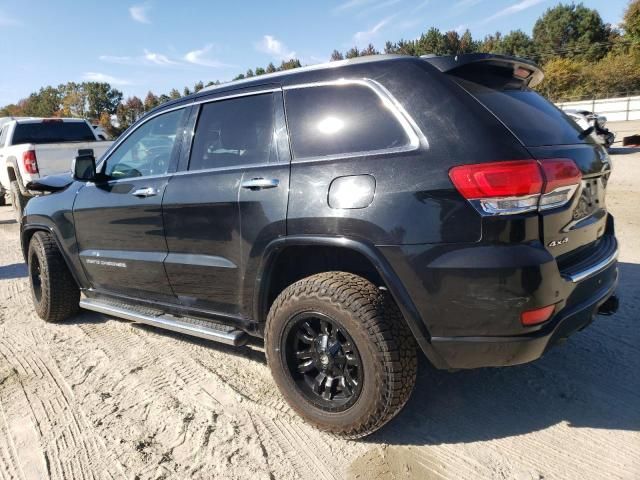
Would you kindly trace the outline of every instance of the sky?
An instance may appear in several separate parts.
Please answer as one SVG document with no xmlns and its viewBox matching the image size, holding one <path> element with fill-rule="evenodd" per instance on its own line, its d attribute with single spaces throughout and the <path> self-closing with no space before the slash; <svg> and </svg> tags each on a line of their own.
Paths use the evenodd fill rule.
<svg viewBox="0 0 640 480">
<path fill-rule="evenodd" d="M 479 39 L 496 31 L 506 32 L 518 28 L 530 34 L 536 20 L 547 8 L 557 5 L 557 0 L 379 0 L 284 1 L 280 0 L 242 1 L 199 0 L 178 2 L 165 0 L 122 1 L 70 0 L 39 1 L 26 0 L 0 0 L 0 106 L 15 102 L 46 85 L 56 85 L 70 81 L 107 81 L 128 95 L 144 97 L 149 89 L 157 94 L 203 81 L 215 80 L 226 81 L 247 70 L 295 57 L 300 59 L 303 65 L 327 61 L 334 48 L 344 52 L 352 46 L 365 47 L 370 41 L 381 51 L 386 40 L 414 39 L 433 25 L 442 31 L 470 29 L 474 38 Z M 584 5 L 599 11 L 605 22 L 615 24 L 620 22 L 628 0 L 583 0 Z"/>
</svg>

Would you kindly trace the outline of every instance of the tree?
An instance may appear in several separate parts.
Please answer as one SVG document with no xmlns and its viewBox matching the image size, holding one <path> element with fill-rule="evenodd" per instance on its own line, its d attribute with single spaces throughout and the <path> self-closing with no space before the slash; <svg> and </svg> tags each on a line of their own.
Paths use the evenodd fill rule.
<svg viewBox="0 0 640 480">
<path fill-rule="evenodd" d="M 189 88 L 190 87 L 185 86 L 183 90 L 183 96 L 187 96 L 191 94 L 191 92 Z"/>
<path fill-rule="evenodd" d="M 499 46 L 498 51 L 503 54 L 533 59 L 535 56 L 533 43 L 530 37 L 521 30 L 515 30 L 504 36 Z"/>
<path fill-rule="evenodd" d="M 111 121 L 111 115 L 106 112 L 102 112 L 99 119 L 98 123 L 105 131 L 109 136 L 116 136 L 118 133 L 114 127 Z"/>
<path fill-rule="evenodd" d="M 288 70 L 297 68 L 301 67 L 301 62 L 297 59 L 291 59 L 286 61 L 282 61 L 281 66 L 280 64 L 279 70 Z"/>
<path fill-rule="evenodd" d="M 262 75 L 266 73 L 264 68 L 260 67 L 257 67 L 255 71 L 255 75 L 257 76 Z"/>
<path fill-rule="evenodd" d="M 62 96 L 59 89 L 51 86 L 43 87 L 36 93 L 32 93 L 26 100 L 23 110 L 24 115 L 39 117 L 48 117 L 59 116 L 61 113 L 61 106 Z"/>
<path fill-rule="evenodd" d="M 144 101 L 144 110 L 147 112 L 151 110 L 160 104 L 158 97 L 150 91 L 149 91 Z"/>
<path fill-rule="evenodd" d="M 245 77 L 248 78 L 254 77 L 254 73 L 252 69 L 250 68 L 246 71 Z"/>
<path fill-rule="evenodd" d="M 348 59 L 359 57 L 360 53 L 358 49 L 357 46 L 354 46 L 346 52 L 345 57 Z"/>
<path fill-rule="evenodd" d="M 442 55 L 445 50 L 443 35 L 441 34 L 440 30 L 432 26 L 427 32 L 421 35 L 413 49 L 402 48 L 404 47 L 400 43 L 404 41 L 399 42 L 398 46 L 402 53 L 413 55 L 422 55 L 429 54 Z M 406 50 L 408 51 L 401 51 Z"/>
<path fill-rule="evenodd" d="M 397 44 L 390 41 L 386 41 L 384 49 L 384 53 L 387 54 L 393 54 L 397 53 L 398 49 L 398 48 Z"/>
<path fill-rule="evenodd" d="M 364 50 L 360 51 L 360 56 L 378 55 L 380 52 L 376 50 L 373 44 L 369 43 L 367 47 Z"/>
<path fill-rule="evenodd" d="M 266 69 L 266 73 L 273 73 L 277 71 L 273 63 L 270 62 L 267 67 Z"/>
<path fill-rule="evenodd" d="M 84 87 L 84 84 L 80 84 L 73 82 L 68 82 L 67 84 L 58 86 L 58 88 L 61 92 L 62 96 L 62 116 L 67 117 L 84 117 L 86 109 L 87 97 Z"/>
<path fill-rule="evenodd" d="M 455 31 L 449 31 L 444 34 L 443 39 L 443 53 L 447 55 L 455 55 L 459 53 L 460 49 L 460 41 L 459 34 Z"/>
<path fill-rule="evenodd" d="M 560 5 L 548 9 L 536 22 L 533 29 L 533 43 L 538 57 L 544 62 L 556 57 L 571 58 L 593 61 L 603 57 L 609 51 L 608 36 L 608 28 L 596 10 L 590 9 L 581 4 Z"/>
<path fill-rule="evenodd" d="M 339 51 L 338 50 L 334 50 L 331 55 L 330 60 L 331 61 L 339 61 L 344 59 L 344 58 L 343 54 Z"/>
<path fill-rule="evenodd" d="M 472 35 L 469 29 L 466 29 L 460 39 L 459 44 L 459 53 L 464 54 L 473 52 L 477 50 L 477 46 L 473 39 Z"/>
<path fill-rule="evenodd" d="M 180 92 L 176 89 L 175 88 L 171 90 L 169 94 L 170 99 L 177 99 L 181 98 L 181 96 Z"/>
<path fill-rule="evenodd" d="M 543 81 L 536 89 L 551 100 L 556 101 L 578 97 L 586 94 L 585 83 L 585 70 L 586 62 L 567 58 L 558 57 L 548 61 L 545 66 L 545 77 Z"/>
<path fill-rule="evenodd" d="M 204 88 L 204 85 L 202 81 L 200 81 L 194 84 L 194 92 L 198 92 Z"/>
<path fill-rule="evenodd" d="M 99 119 L 101 113 L 106 112 L 110 114 L 114 114 L 123 97 L 123 93 L 111 87 L 109 83 L 103 82 L 84 82 L 83 87 L 87 100 L 87 109 L 86 114 L 90 119 L 95 120 Z"/>
<path fill-rule="evenodd" d="M 232 81 L 244 79 L 245 77 L 245 75 L 241 73 L 242 74 L 239 74 L 231 80 L 234 80 Z"/>
<path fill-rule="evenodd" d="M 630 38 L 634 42 L 640 42 L 640 0 L 634 0 L 629 3 L 624 15 L 622 26 L 626 36 Z"/>
<path fill-rule="evenodd" d="M 158 98 L 158 105 L 160 105 L 167 102 L 171 100 L 171 99 L 168 95 L 164 94 L 161 94 Z"/>
<path fill-rule="evenodd" d="M 502 39 L 502 35 L 499 31 L 494 34 L 486 35 L 480 45 L 479 50 L 484 53 L 499 53 L 501 48 Z"/>
</svg>

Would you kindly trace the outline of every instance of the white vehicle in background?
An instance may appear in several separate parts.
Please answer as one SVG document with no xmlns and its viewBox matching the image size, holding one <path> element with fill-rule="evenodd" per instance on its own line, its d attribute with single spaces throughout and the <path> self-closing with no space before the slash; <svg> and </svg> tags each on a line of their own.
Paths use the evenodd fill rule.
<svg viewBox="0 0 640 480">
<path fill-rule="evenodd" d="M 22 218 L 22 213 L 29 198 L 33 196 L 27 186 L 30 182 L 46 176 L 70 172 L 72 162 L 79 149 L 92 149 L 97 159 L 111 146 L 112 141 L 100 141 L 93 128 L 86 120 L 74 118 L 12 118 L 0 125 L 0 205 L 5 205 L 7 192 L 10 196 L 18 219 Z"/>
<path fill-rule="evenodd" d="M 607 148 L 611 147 L 615 140 L 615 134 L 608 129 L 606 127 L 607 118 L 605 116 L 592 112 L 584 110 L 564 110 L 564 112 L 578 124 L 584 131 L 588 131 L 597 142 Z"/>
<path fill-rule="evenodd" d="M 96 136 L 98 140 L 112 140 L 111 136 L 104 130 L 104 128 L 99 125 L 92 125 L 92 127 Z"/>
</svg>

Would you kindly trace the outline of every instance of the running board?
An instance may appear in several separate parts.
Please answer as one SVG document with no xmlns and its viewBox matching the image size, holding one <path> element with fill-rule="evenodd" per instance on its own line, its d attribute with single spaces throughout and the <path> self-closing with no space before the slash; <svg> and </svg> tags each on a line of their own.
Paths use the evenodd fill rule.
<svg viewBox="0 0 640 480">
<path fill-rule="evenodd" d="M 211 322 L 188 317 L 179 317 L 164 313 L 142 308 L 138 309 L 134 306 L 120 303 L 116 304 L 91 298 L 81 298 L 80 307 L 92 311 L 172 331 L 234 346 L 244 345 L 248 339 L 245 332 L 226 325 Z"/>
</svg>

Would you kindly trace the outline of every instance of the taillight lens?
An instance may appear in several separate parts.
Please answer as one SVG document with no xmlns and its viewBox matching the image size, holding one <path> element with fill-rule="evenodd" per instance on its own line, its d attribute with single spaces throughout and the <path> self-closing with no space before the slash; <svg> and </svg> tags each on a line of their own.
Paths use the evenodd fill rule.
<svg viewBox="0 0 640 480">
<path fill-rule="evenodd" d="M 457 166 L 448 171 L 455 188 L 483 214 L 502 215 L 520 213 L 540 209 L 558 207 L 568 202 L 579 185 L 581 178 L 581 174 L 574 162 L 568 159 L 546 159 L 541 161 L 529 160 L 506 161 Z"/>
<path fill-rule="evenodd" d="M 23 165 L 27 173 L 32 174 L 38 174 L 38 168 L 36 156 L 35 151 L 31 150 L 23 152 Z"/>
</svg>

